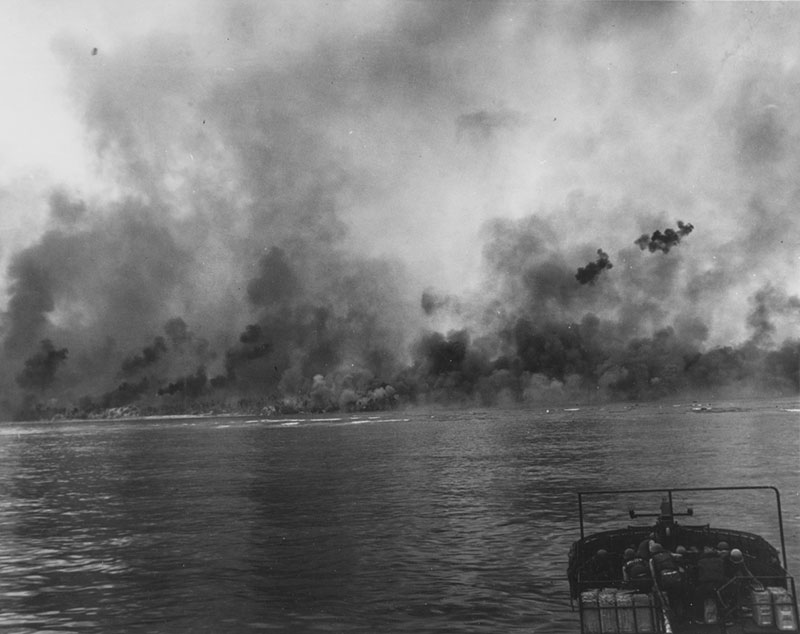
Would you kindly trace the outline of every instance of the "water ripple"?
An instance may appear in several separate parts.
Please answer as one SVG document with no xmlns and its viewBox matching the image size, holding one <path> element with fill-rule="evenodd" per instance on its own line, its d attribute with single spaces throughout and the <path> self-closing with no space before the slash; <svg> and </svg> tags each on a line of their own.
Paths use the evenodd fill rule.
<svg viewBox="0 0 800 634">
<path fill-rule="evenodd" d="M 578 532 L 575 489 L 683 485 L 754 484 L 766 462 L 775 466 L 769 480 L 783 489 L 790 559 L 797 561 L 800 527 L 797 456 L 800 443 L 793 414 L 755 409 L 702 419 L 679 408 L 581 409 L 576 411 L 438 412 L 427 414 L 278 419 L 161 420 L 19 425 L 0 429 L 0 630 L 23 634 L 49 632 L 475 632 L 575 632 L 564 576 L 567 548 Z M 587 506 L 587 519 L 601 527 L 615 523 L 633 500 L 624 497 L 607 508 Z M 739 522 L 750 501 L 731 510 L 731 500 L 716 499 L 707 508 Z M 747 522 L 769 532 L 768 516 L 755 506 Z"/>
</svg>

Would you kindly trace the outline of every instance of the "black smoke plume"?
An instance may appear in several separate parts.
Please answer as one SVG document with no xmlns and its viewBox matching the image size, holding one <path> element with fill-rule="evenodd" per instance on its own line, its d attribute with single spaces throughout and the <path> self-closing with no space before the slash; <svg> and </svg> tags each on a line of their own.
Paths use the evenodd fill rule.
<svg viewBox="0 0 800 634">
<path fill-rule="evenodd" d="M 8 273 L 10 281 L 10 298 L 5 319 L 7 327 L 4 343 L 4 348 L 7 353 L 14 355 L 22 353 L 34 343 L 46 325 L 47 321 L 46 314 L 55 307 L 52 276 L 47 265 L 40 262 L 35 253 L 30 250 L 17 255 L 11 263 Z"/>
<path fill-rule="evenodd" d="M 122 407 L 134 403 L 144 396 L 151 387 L 151 383 L 148 377 L 144 377 L 137 382 L 132 383 L 125 381 L 120 384 L 114 389 L 104 394 L 100 397 L 98 407 L 105 409 Z M 90 410 L 94 407 L 91 401 L 85 407 Z"/>
<path fill-rule="evenodd" d="M 282 248 L 273 247 L 259 259 L 259 275 L 251 280 L 247 287 L 248 298 L 255 306 L 269 306 L 287 302 L 291 297 L 299 292 L 298 285 L 298 280 L 289 263 L 286 254 Z"/>
<path fill-rule="evenodd" d="M 159 396 L 179 394 L 184 394 L 190 398 L 196 398 L 202 395 L 206 387 L 208 381 L 205 368 L 200 367 L 192 374 L 182 377 L 175 381 L 170 383 L 165 387 L 158 389 L 157 393 Z"/>
<path fill-rule="evenodd" d="M 179 317 L 169 319 L 165 324 L 164 330 L 172 346 L 179 349 L 189 342 L 193 339 L 193 335 L 185 321 Z"/>
<path fill-rule="evenodd" d="M 161 336 L 157 336 L 151 345 L 142 348 L 141 354 L 134 355 L 123 360 L 121 366 L 121 375 L 127 377 L 131 376 L 148 367 L 158 362 L 168 350 L 165 339 Z"/>
<path fill-rule="evenodd" d="M 657 229 L 650 237 L 646 234 L 642 234 L 634 243 L 639 246 L 641 250 L 647 249 L 651 252 L 660 251 L 664 253 L 668 253 L 672 247 L 680 243 L 681 239 L 690 233 L 694 228 L 692 224 L 684 224 L 680 219 L 677 223 L 678 229 L 677 231 L 670 228 L 665 229 L 663 233 Z"/>
<path fill-rule="evenodd" d="M 16 199 L 13 178 L 3 179 L 0 263 L 6 267 L 1 318 L 0 406 L 9 417 L 26 395 L 16 380 L 46 338 L 70 351 L 34 397 L 65 409 L 134 405 L 157 413 L 164 405 L 219 408 L 356 409 L 432 403 L 537 403 L 562 400 L 654 398 L 703 391 L 709 394 L 772 394 L 797 388 L 796 341 L 780 341 L 797 331 L 793 284 L 796 265 L 787 237 L 798 234 L 796 174 L 800 168 L 798 69 L 757 51 L 794 51 L 796 44 L 784 26 L 800 12 L 789 3 L 765 10 L 718 4 L 710 14 L 676 3 L 469 3 L 397 3 L 397 9 L 342 12 L 319 3 L 317 19 L 296 19 L 304 9 L 275 12 L 253 2 L 244 9 L 215 1 L 191 7 L 221 28 L 164 30 L 91 57 L 82 36 L 65 35 L 56 48 L 70 66 L 65 72 L 98 190 L 36 180 L 34 195 Z M 662 208 L 678 208 L 720 224 L 699 249 L 674 257 L 637 257 L 639 248 L 666 253 L 693 229 L 688 223 L 652 233 L 614 252 L 613 276 L 606 256 L 575 270 L 632 219 L 644 230 Z M 760 11 L 746 65 L 720 62 L 719 51 L 735 48 L 739 24 L 744 11 Z M 664 64 L 663 37 L 673 40 L 674 74 Z M 703 152 L 687 154 L 687 137 L 703 141 Z M 287 39 L 283 18 L 297 24 L 297 34 Z M 562 72 L 537 61 L 559 58 Z M 757 293 L 769 279 L 775 290 Z M 531 81 L 513 82 L 522 70 Z"/>
<path fill-rule="evenodd" d="M 752 330 L 751 342 L 757 345 L 769 346 L 776 332 L 775 322 L 777 317 L 782 316 L 789 317 L 794 326 L 800 324 L 800 296 L 790 295 L 769 283 L 758 290 L 750 299 L 753 308 L 747 318 L 747 324 Z"/>
<path fill-rule="evenodd" d="M 432 376 L 461 371 L 469 344 L 469 335 L 465 330 L 449 332 L 446 338 L 439 333 L 431 333 L 424 336 L 417 347 L 423 362 L 424 371 Z"/>
<path fill-rule="evenodd" d="M 69 351 L 65 348 L 57 349 L 49 339 L 43 339 L 40 344 L 40 351 L 26 360 L 23 371 L 16 378 L 17 385 L 26 390 L 35 390 L 42 392 L 53 384 L 58 367 L 66 361 Z"/>
<path fill-rule="evenodd" d="M 579 267 L 575 276 L 579 283 L 584 284 L 591 283 L 593 284 L 597 277 L 603 270 L 612 268 L 613 266 L 607 254 L 601 249 L 597 249 L 598 260 L 589 263 L 584 267 Z"/>
</svg>

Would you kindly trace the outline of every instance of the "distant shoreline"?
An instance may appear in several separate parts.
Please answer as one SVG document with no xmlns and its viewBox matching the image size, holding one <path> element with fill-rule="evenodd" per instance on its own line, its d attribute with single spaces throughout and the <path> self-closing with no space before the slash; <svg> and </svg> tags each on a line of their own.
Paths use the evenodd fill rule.
<svg viewBox="0 0 800 634">
<path fill-rule="evenodd" d="M 634 402 L 623 401 L 602 403 L 522 403 L 490 407 L 461 404 L 446 405 L 437 403 L 398 405 L 390 408 L 360 411 L 292 411 L 283 412 L 266 409 L 259 411 L 240 411 L 157 414 L 136 412 L 134 408 L 127 407 L 108 410 L 99 415 L 84 417 L 58 417 L 29 420 L 0 421 L 0 425 L 98 422 L 125 422 L 171 420 L 243 419 L 287 419 L 300 417 L 312 419 L 322 416 L 353 416 L 378 415 L 393 411 L 413 413 L 425 412 L 430 414 L 465 411 L 471 412 L 504 410 L 515 411 L 527 411 L 545 416 L 559 414 L 583 414 L 590 412 L 609 414 L 630 412 L 636 410 L 668 410 L 682 408 L 688 413 L 705 414 L 709 415 L 758 410 L 778 409 L 787 412 L 797 412 L 800 422 L 800 395 L 744 397 L 739 399 L 699 400 L 678 399 Z"/>
</svg>

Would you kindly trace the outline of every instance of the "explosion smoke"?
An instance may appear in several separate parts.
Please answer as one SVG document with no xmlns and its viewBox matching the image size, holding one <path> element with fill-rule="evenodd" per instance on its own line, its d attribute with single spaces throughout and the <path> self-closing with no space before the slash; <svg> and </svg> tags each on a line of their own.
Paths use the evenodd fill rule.
<svg viewBox="0 0 800 634">
<path fill-rule="evenodd" d="M 169 395 L 173 395 L 179 393 L 185 394 L 188 398 L 196 398 L 202 395 L 207 383 L 207 376 L 204 368 L 200 367 L 192 374 L 182 377 L 163 388 L 159 388 L 157 392 L 158 396 Z"/>
<path fill-rule="evenodd" d="M 596 261 L 588 263 L 585 267 L 579 267 L 575 277 L 581 284 L 593 283 L 599 274 L 605 269 L 610 269 L 614 266 L 610 261 L 609 256 L 601 249 L 597 249 L 598 258 Z"/>
<path fill-rule="evenodd" d="M 33 253 L 23 253 L 16 256 L 9 267 L 10 289 L 11 296 L 5 318 L 6 328 L 4 348 L 7 353 L 15 355 L 25 352 L 36 339 L 44 328 L 47 322 L 45 315 L 54 309 L 54 301 L 51 277 L 46 267 L 41 265 Z"/>
<path fill-rule="evenodd" d="M 657 229 L 650 237 L 646 234 L 642 234 L 634 243 L 638 245 L 641 250 L 647 249 L 651 252 L 660 251 L 667 254 L 673 246 L 679 244 L 681 238 L 689 234 L 694 228 L 692 224 L 684 224 L 680 219 L 677 223 L 678 228 L 677 232 L 669 227 L 663 233 Z"/>
<path fill-rule="evenodd" d="M 57 349 L 49 339 L 43 339 L 40 344 L 40 351 L 25 361 L 25 368 L 16 378 L 17 383 L 22 389 L 43 391 L 54 382 L 57 368 L 67 360 L 68 352 L 67 348 Z"/>
<path fill-rule="evenodd" d="M 159 336 L 154 339 L 152 345 L 142 348 L 141 354 L 129 357 L 123 360 L 121 366 L 121 376 L 128 377 L 158 362 L 163 355 L 167 353 L 167 346 L 163 337 Z"/>
<path fill-rule="evenodd" d="M 768 345 L 772 343 L 772 338 L 776 331 L 775 318 L 779 316 L 787 316 L 795 326 L 800 324 L 800 296 L 789 296 L 783 291 L 768 283 L 760 289 L 751 297 L 752 311 L 748 316 L 747 321 L 748 325 L 753 331 L 751 342 L 757 345 Z"/>
<path fill-rule="evenodd" d="M 625 3 L 367 3 L 343 12 L 320 3 L 311 19 L 299 19 L 306 7 L 248 4 L 246 24 L 225 2 L 192 7 L 200 16 L 139 39 L 122 36 L 97 56 L 87 55 L 85 27 L 64 25 L 56 49 L 70 66 L 66 73 L 82 139 L 89 139 L 88 183 L 28 178 L 32 170 L 0 174 L 5 305 L 0 315 L 2 415 L 16 416 L 25 391 L 17 381 L 32 358 L 27 387 L 63 414 L 83 415 L 129 403 L 148 409 L 187 407 L 368 408 L 446 402 L 485 404 L 595 398 L 653 398 L 703 390 L 713 394 L 771 393 L 796 387 L 795 339 L 782 340 L 796 325 L 796 178 L 800 166 L 799 67 L 786 63 L 797 44 L 787 25 L 800 18 L 800 6 L 746 7 L 758 15 L 742 38 L 743 9 L 729 4 Z M 622 225 L 663 226 L 658 209 L 682 209 L 712 228 L 702 246 L 675 257 L 639 257 L 632 243 L 614 252 L 614 274 L 608 253 L 575 270 L 599 244 L 612 244 Z M 691 223 L 636 239 L 639 249 L 667 253 L 694 229 Z M 58 342 L 70 355 L 59 359 L 38 346 L 43 339 Z"/>
<path fill-rule="evenodd" d="M 146 393 L 150 386 L 150 380 L 144 376 L 141 380 L 135 383 L 130 383 L 126 381 L 120 384 L 113 390 L 102 395 L 99 400 L 99 407 L 103 409 L 116 408 L 128 405 L 135 402 Z M 93 409 L 94 404 L 90 398 L 88 403 L 84 404 L 84 407 L 89 410 Z"/>
<path fill-rule="evenodd" d="M 283 249 L 273 246 L 269 251 L 259 259 L 259 275 L 251 280 L 247 286 L 248 299 L 256 306 L 272 306 L 286 302 L 295 294 L 299 292 L 297 278 L 287 260 L 287 256 Z"/>
</svg>

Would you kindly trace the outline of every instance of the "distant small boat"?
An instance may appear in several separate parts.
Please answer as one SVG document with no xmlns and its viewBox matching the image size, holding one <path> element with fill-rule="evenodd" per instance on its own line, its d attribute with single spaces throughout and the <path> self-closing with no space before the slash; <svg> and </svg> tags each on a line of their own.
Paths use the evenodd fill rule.
<svg viewBox="0 0 800 634">
<path fill-rule="evenodd" d="M 743 411 L 741 407 L 725 406 L 719 406 L 704 405 L 700 406 L 695 406 L 691 408 L 691 411 L 696 412 L 719 413 L 726 413 L 739 412 Z"/>
<path fill-rule="evenodd" d="M 779 492 L 775 487 L 754 486 L 750 487 L 728 487 L 579 492 L 580 538 L 573 543 L 569 552 L 568 577 L 573 610 L 576 602 L 580 618 L 580 632 L 592 634 L 650 633 L 681 634 L 742 634 L 798 631 L 798 609 L 795 582 L 788 572 Z M 678 524 L 676 516 L 694 516 L 691 508 L 681 513 L 673 511 L 673 492 L 735 492 L 744 490 L 773 492 L 777 509 L 776 515 L 781 542 L 779 551 L 759 535 L 734 529 Z M 659 512 L 641 514 L 630 508 L 628 518 L 656 517 L 655 524 L 632 525 L 590 534 L 585 533 L 584 501 L 587 497 L 650 493 L 663 495 Z M 719 575 L 711 575 L 708 570 L 717 570 Z"/>
</svg>

